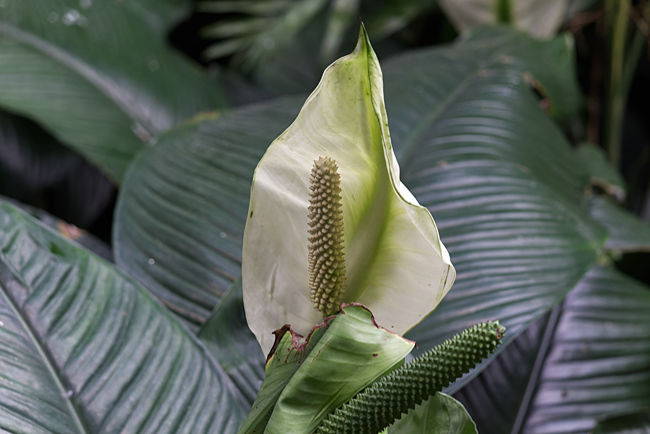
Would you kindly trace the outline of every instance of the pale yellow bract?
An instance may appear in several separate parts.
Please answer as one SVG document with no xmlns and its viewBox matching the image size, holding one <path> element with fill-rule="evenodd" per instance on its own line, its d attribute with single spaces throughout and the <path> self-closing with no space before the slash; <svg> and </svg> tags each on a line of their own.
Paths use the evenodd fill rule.
<svg viewBox="0 0 650 434">
<path fill-rule="evenodd" d="M 434 309 L 450 288 L 455 278 L 455 272 L 446 249 L 440 240 L 433 218 L 426 208 L 422 207 L 399 179 L 399 167 L 392 149 L 383 97 L 383 83 L 379 63 L 363 28 L 354 52 L 336 61 L 326 69 L 320 83 L 306 101 L 295 121 L 271 144 L 255 170 L 243 248 L 243 295 L 247 321 L 265 353 L 269 351 L 274 341 L 273 331 L 289 323 L 297 333 L 306 334 L 323 318 L 310 299 L 308 267 L 308 231 L 309 179 L 313 161 L 322 155 L 337 161 L 341 173 L 346 267 L 346 288 L 342 301 L 362 303 L 370 309 L 379 325 L 399 334 L 405 333 Z"/>
</svg>

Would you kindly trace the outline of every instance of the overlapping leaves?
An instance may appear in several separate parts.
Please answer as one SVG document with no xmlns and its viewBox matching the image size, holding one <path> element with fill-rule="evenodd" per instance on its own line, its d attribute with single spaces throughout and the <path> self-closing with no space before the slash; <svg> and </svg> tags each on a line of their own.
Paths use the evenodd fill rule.
<svg viewBox="0 0 650 434">
<path fill-rule="evenodd" d="M 0 347 L 0 429 L 12 432 L 180 432 L 234 432 L 242 421 L 247 407 L 242 396 L 196 338 L 177 322 L 164 307 L 142 288 L 104 261 L 58 235 L 9 204 L 3 201 L 0 205 Z"/>
</svg>

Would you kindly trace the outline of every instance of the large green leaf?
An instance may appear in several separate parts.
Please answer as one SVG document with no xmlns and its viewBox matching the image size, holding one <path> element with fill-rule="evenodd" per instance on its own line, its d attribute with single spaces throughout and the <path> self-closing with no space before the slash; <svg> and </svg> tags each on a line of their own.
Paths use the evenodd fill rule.
<svg viewBox="0 0 650 434">
<path fill-rule="evenodd" d="M 403 55 L 384 63 L 387 108 L 395 151 L 401 164 L 404 181 L 421 203 L 427 206 L 435 218 L 458 274 L 454 287 L 436 310 L 409 334 L 424 351 L 460 330 L 487 319 L 499 319 L 509 330 L 508 341 L 561 300 L 565 295 L 595 263 L 598 249 L 603 245 L 606 233 L 591 220 L 586 210 L 584 191 L 590 177 L 559 130 L 537 104 L 527 85 L 527 76 L 539 76 L 538 70 L 547 69 L 539 78 L 553 104 L 564 101 L 558 93 L 572 82 L 570 72 L 571 45 L 563 38 L 543 43 L 516 33 L 491 28 L 470 35 L 451 49 L 427 50 Z M 404 71 L 414 71 L 411 79 L 403 79 Z"/>
<path fill-rule="evenodd" d="M 9 204 L 1 203 L 0 209 L 0 373 L 0 429 L 9 432 L 51 433 L 100 432 L 234 432 L 243 418 L 246 405 L 241 395 L 199 342 L 144 290 L 109 264 L 61 237 Z"/>
<path fill-rule="evenodd" d="M 572 71 L 572 45 L 564 36 L 546 43 L 503 29 L 483 29 L 449 47 L 421 50 L 383 62 L 385 93 L 393 146 L 401 165 L 401 177 L 419 201 L 430 208 L 459 273 L 454 287 L 443 302 L 411 335 L 423 351 L 472 324 L 489 319 L 500 319 L 515 336 L 559 301 L 593 265 L 607 235 L 587 215 L 584 191 L 591 177 L 554 124 L 549 120 L 528 88 L 529 77 L 538 77 L 557 114 L 578 104 Z M 252 170 L 267 144 L 288 126 L 296 112 L 300 99 L 277 101 L 242 109 L 219 118 L 191 125 L 162 138 L 157 146 L 144 152 L 135 163 L 124 184 L 116 217 L 115 246 L 118 263 L 177 310 L 200 323 L 228 286 L 239 275 L 240 243 Z"/>
<path fill-rule="evenodd" d="M 241 273 L 241 245 L 251 180 L 254 168 L 268 144 L 291 122 L 299 108 L 299 99 L 285 99 L 248 107 L 223 116 L 185 125 L 162 136 L 156 146 L 145 151 L 136 159 L 124 182 L 118 202 L 113 235 L 116 263 L 158 296 L 173 310 L 195 325 L 204 322 L 219 299 Z"/>
<path fill-rule="evenodd" d="M 264 355 L 247 325 L 242 298 L 241 279 L 237 279 L 221 299 L 208 319 L 199 330 L 198 336 L 240 390 L 251 403 L 255 400 L 257 392 L 265 377 L 264 367 L 265 363 Z"/>
<path fill-rule="evenodd" d="M 479 377 L 462 390 L 457 397 L 466 405 L 482 433 L 526 432 L 547 433 L 590 433 L 598 420 L 620 414 L 646 410 L 650 405 L 650 323 L 647 316 L 650 311 L 650 289 L 612 269 L 597 267 L 588 273 L 549 319 L 542 321 L 507 348 Z"/>
<path fill-rule="evenodd" d="M 0 11 L 0 106 L 35 119 L 51 131 L 58 139 L 79 151 L 119 182 L 131 158 L 151 137 L 202 110 L 222 107 L 225 102 L 216 86 L 201 75 L 197 69 L 166 46 L 160 31 L 143 19 L 143 14 L 133 13 L 137 6 L 147 9 L 147 3 L 140 4 L 136 1 L 97 3 L 91 1 L 55 0 L 8 1 Z"/>
<path fill-rule="evenodd" d="M 386 434 L 420 434 L 437 433 L 460 434 L 477 434 L 476 426 L 462 404 L 457 401 L 453 398 L 443 393 L 437 392 L 436 394 L 425 401 L 414 409 L 410 411 L 386 430 Z"/>
</svg>

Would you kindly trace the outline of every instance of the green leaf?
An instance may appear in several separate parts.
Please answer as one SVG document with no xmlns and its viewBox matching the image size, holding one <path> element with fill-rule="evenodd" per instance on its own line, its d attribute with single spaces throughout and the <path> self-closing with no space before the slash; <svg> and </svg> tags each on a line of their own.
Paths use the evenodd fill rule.
<svg viewBox="0 0 650 434">
<path fill-rule="evenodd" d="M 363 306 L 346 306 L 330 324 L 319 340 L 305 357 L 300 365 L 280 394 L 265 431 L 270 433 L 299 432 L 312 432 L 327 415 L 377 378 L 387 373 L 403 361 L 405 356 L 413 349 L 414 343 L 377 326 L 371 313 Z M 276 352 L 274 357 L 286 357 L 285 353 Z"/>
<path fill-rule="evenodd" d="M 424 351 L 472 324 L 496 318 L 510 331 L 505 342 L 522 332 L 525 327 L 557 304 L 594 264 L 606 237 L 604 230 L 590 219 L 583 204 L 585 187 L 589 181 L 588 174 L 559 130 L 538 105 L 528 86 L 527 76 L 547 67 L 540 84 L 553 96 L 572 83 L 572 74 L 567 74 L 571 48 L 563 38 L 544 43 L 512 31 L 486 29 L 475 33 L 450 48 L 425 50 L 403 55 L 384 63 L 386 97 L 393 141 L 401 165 L 404 182 L 423 205 L 427 206 L 434 216 L 458 274 L 454 287 L 435 311 L 407 335 L 418 343 L 418 351 Z M 414 71 L 410 77 L 404 77 L 404 71 Z"/>
<path fill-rule="evenodd" d="M 622 413 L 642 411 L 650 406 L 650 322 L 647 314 L 650 310 L 650 288 L 610 268 L 597 267 L 590 271 L 548 320 L 543 320 L 524 334 L 502 353 L 478 378 L 463 389 L 457 397 L 470 411 L 481 433 L 525 432 L 587 432 L 593 429 L 597 420 Z"/>
<path fill-rule="evenodd" d="M 266 365 L 264 381 L 252 406 L 251 411 L 241 427 L 238 433 L 255 433 L 264 432 L 279 397 L 295 373 L 305 360 L 321 338 L 327 329 L 327 323 L 324 322 L 314 327 L 311 333 L 304 338 L 292 331 L 288 325 L 274 332 L 276 339 L 276 344 L 270 355 Z"/>
<path fill-rule="evenodd" d="M 61 237 L 9 204 L 0 205 L 0 348 L 0 430 L 12 432 L 161 432 L 234 432 L 242 419 L 246 406 L 241 395 L 199 342 L 144 290 L 109 264 Z"/>
<path fill-rule="evenodd" d="M 112 263 L 112 252 L 110 246 L 90 233 L 64 221 L 52 215 L 41 209 L 17 201 L 0 195 L 0 201 L 7 202 L 34 217 L 60 235 L 79 244 L 96 255 Z"/>
<path fill-rule="evenodd" d="M 589 211 L 592 218 L 607 228 L 609 235 L 605 244 L 605 249 L 622 252 L 650 251 L 650 224 L 642 220 L 632 213 L 617 205 L 607 198 L 600 196 L 595 196 L 589 202 Z"/>
<path fill-rule="evenodd" d="M 205 321 L 213 308 L 230 286 L 241 274 L 241 244 L 253 170 L 267 146 L 294 118 L 299 106 L 297 99 L 283 99 L 239 109 L 221 117 L 216 115 L 179 127 L 160 137 L 156 146 L 145 150 L 134 162 L 124 181 L 117 205 L 113 234 L 116 263 L 160 298 L 194 328 Z"/>
<path fill-rule="evenodd" d="M 477 434 L 476 426 L 462 404 L 450 396 L 439 392 L 409 412 L 387 429 L 386 434 L 420 434 L 437 433 L 460 434 Z"/>
<path fill-rule="evenodd" d="M 363 28 L 355 51 L 330 65 L 291 126 L 271 144 L 255 169 L 242 255 L 242 276 L 244 303 L 249 326 L 266 353 L 273 343 L 268 332 L 287 324 L 303 335 L 322 319 L 322 313 L 315 309 L 309 293 L 308 226 L 307 218 L 310 195 L 310 173 L 315 160 L 326 156 L 336 162 L 341 177 L 342 215 L 344 226 L 345 286 L 342 298 L 343 302 L 359 302 L 371 310 L 380 325 L 400 335 L 419 322 L 434 309 L 453 284 L 455 273 L 430 213 L 422 207 L 400 181 L 399 168 L 392 149 L 383 99 L 381 69 Z"/>
<path fill-rule="evenodd" d="M 26 0 L 8 2 L 0 16 L 0 106 L 38 121 L 64 143 L 72 147 L 108 173 L 116 182 L 120 181 L 131 159 L 154 135 L 203 110 L 223 107 L 224 100 L 218 88 L 200 73 L 196 68 L 167 47 L 159 32 L 142 19 L 142 15 L 133 13 L 137 1 L 101 3 L 67 0 Z"/>
<path fill-rule="evenodd" d="M 217 305 L 208 320 L 204 323 L 199 331 L 198 336 L 237 387 L 252 404 L 264 379 L 264 374 L 265 359 L 255 338 L 248 328 L 244 312 L 241 285 L 241 279 L 237 279 Z"/>
<path fill-rule="evenodd" d="M 585 143 L 578 147 L 576 151 L 583 164 L 587 167 L 591 177 L 590 184 L 601 188 L 608 194 L 613 196 L 619 200 L 623 200 L 625 196 L 626 192 L 624 181 L 614 166 L 608 161 L 607 156 L 603 149 L 595 145 L 589 143 Z"/>
</svg>

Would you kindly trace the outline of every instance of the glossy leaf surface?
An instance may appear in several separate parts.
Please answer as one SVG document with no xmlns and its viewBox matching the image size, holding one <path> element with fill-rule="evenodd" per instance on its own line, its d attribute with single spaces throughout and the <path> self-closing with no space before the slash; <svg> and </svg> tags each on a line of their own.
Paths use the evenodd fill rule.
<svg viewBox="0 0 650 434">
<path fill-rule="evenodd" d="M 593 431 L 597 421 L 618 414 L 646 410 L 650 405 L 650 324 L 647 313 L 650 308 L 650 289 L 612 269 L 598 267 L 589 272 L 550 319 L 542 322 L 514 342 L 476 379 L 456 396 L 466 406 L 476 422 L 480 432 L 491 433 L 516 432 L 557 433 L 580 433 Z"/>
<path fill-rule="evenodd" d="M 209 356 L 204 347 L 155 300 L 134 282 L 117 271 L 109 264 L 61 237 L 4 201 L 0 206 L 0 348 L 0 429 L 12 432 L 55 432 L 59 433 L 88 432 L 234 432 L 243 418 L 247 405 L 223 371 Z"/>
<path fill-rule="evenodd" d="M 71 146 L 107 172 L 118 183 L 121 179 L 128 164 L 137 151 L 156 134 L 201 111 L 223 107 L 225 102 L 217 86 L 202 76 L 198 69 L 166 46 L 161 31 L 165 18 L 156 15 L 133 12 L 148 7 L 138 1 L 98 3 L 92 1 L 54 0 L 9 1 L 0 11 L 0 106 L 38 121 L 65 144 Z M 167 1 L 160 11 L 169 10 Z"/>
<path fill-rule="evenodd" d="M 253 170 L 267 146 L 291 122 L 298 110 L 299 99 L 284 99 L 247 107 L 222 116 L 209 116 L 175 129 L 161 137 L 155 147 L 146 150 L 135 161 L 124 182 L 117 206 L 113 233 L 116 263 L 161 298 L 165 304 L 195 327 L 204 322 L 221 297 L 241 274 L 241 246 Z"/>
</svg>

